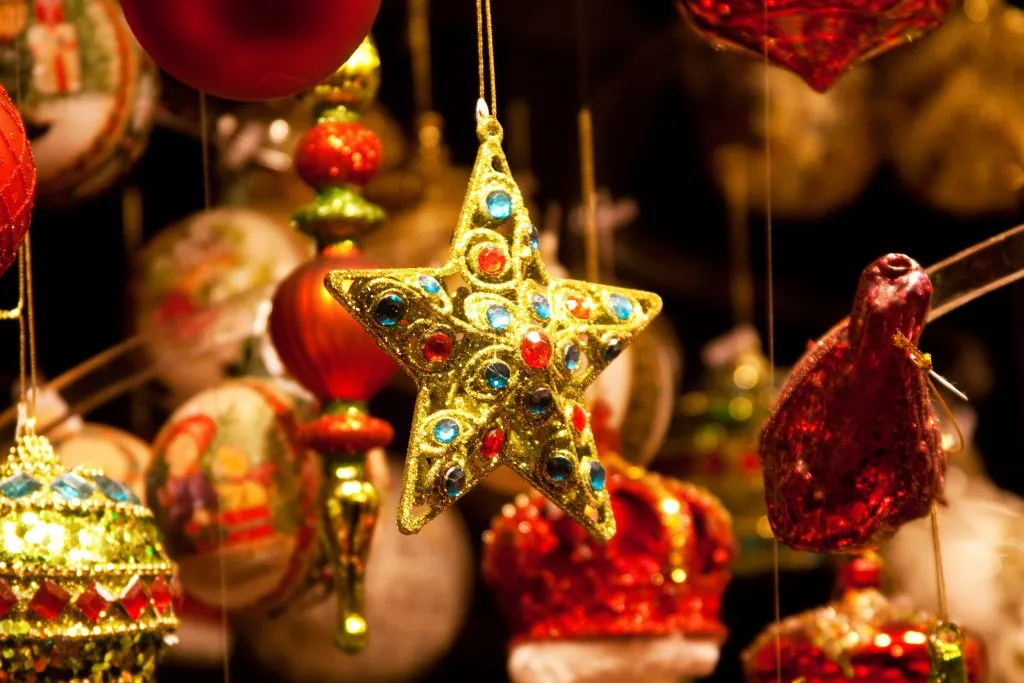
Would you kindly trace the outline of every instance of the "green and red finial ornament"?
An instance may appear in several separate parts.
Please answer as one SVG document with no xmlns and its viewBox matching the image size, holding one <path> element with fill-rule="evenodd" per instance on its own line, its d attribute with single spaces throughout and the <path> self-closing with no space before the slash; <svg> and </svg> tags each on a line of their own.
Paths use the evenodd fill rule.
<svg viewBox="0 0 1024 683">
<path fill-rule="evenodd" d="M 321 401 L 321 416 L 301 428 L 301 440 L 323 457 L 325 490 L 323 520 L 338 604 L 337 646 L 345 652 L 357 653 L 366 646 L 368 629 L 364 614 L 364 575 L 370 544 L 378 516 L 379 494 L 368 476 L 367 453 L 390 444 L 393 434 L 390 424 L 367 414 L 367 401 L 390 381 L 397 368 L 344 309 L 338 306 L 323 285 L 327 274 L 339 268 L 366 268 L 374 265 L 360 254 L 356 241 L 384 221 L 384 211 L 361 196 L 361 188 L 380 167 L 383 146 L 376 134 L 358 120 L 379 87 L 380 58 L 370 36 L 336 73 L 309 93 L 318 121 L 301 139 L 294 159 L 300 176 L 317 191 L 316 199 L 293 214 L 294 225 L 317 241 L 318 255 L 298 268 L 278 286 L 269 323 L 274 346 L 289 373 Z"/>
</svg>

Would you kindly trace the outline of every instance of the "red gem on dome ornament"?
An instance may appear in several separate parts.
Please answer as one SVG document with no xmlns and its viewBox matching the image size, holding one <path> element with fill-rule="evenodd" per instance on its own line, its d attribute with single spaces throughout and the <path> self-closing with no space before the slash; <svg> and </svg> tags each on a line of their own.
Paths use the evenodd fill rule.
<svg viewBox="0 0 1024 683">
<path fill-rule="evenodd" d="M 75 606 L 91 621 L 95 623 L 101 618 L 109 607 L 110 603 L 100 592 L 98 587 L 94 581 L 75 601 Z"/>
<path fill-rule="evenodd" d="M 540 369 L 546 367 L 550 361 L 552 356 L 552 348 L 550 342 L 545 334 L 538 330 L 531 330 L 523 337 L 520 348 L 522 358 L 528 367 L 535 369 Z"/>
<path fill-rule="evenodd" d="M 815 552 L 859 550 L 872 547 L 907 522 L 928 515 L 933 501 L 940 500 L 946 463 L 925 375 L 906 349 L 895 344 L 898 333 L 915 345 L 923 332 L 933 287 L 922 267 L 905 255 L 891 254 L 874 261 L 862 274 L 851 316 L 811 347 L 789 376 L 780 393 L 772 416 L 762 431 L 760 447 L 769 520 L 776 538 L 793 548 Z"/>
<path fill-rule="evenodd" d="M 133 620 L 138 620 L 149 605 L 150 601 L 143 584 L 136 576 L 131 582 L 124 592 L 120 600 L 120 603 L 126 614 Z"/>
<path fill-rule="evenodd" d="M 33 596 L 28 607 L 32 612 L 49 621 L 56 621 L 71 598 L 69 593 L 51 580 L 46 579 L 41 584 Z"/>
<path fill-rule="evenodd" d="M 950 12 L 951 0 L 782 0 L 766 5 L 764 0 L 676 0 L 680 11 L 692 26 L 714 46 L 727 48 L 759 57 L 765 55 L 774 63 L 795 72 L 813 89 L 820 92 L 828 90 L 843 73 L 863 61 L 922 36 L 940 26 Z"/>
<path fill-rule="evenodd" d="M 18 598 L 5 580 L 0 579 L 0 618 L 2 618 L 14 607 L 18 604 Z"/>
<path fill-rule="evenodd" d="M 0 277 L 15 263 L 21 245 L 29 228 L 36 192 L 37 172 L 30 144 L 19 112 L 5 90 L 0 86 Z"/>
</svg>

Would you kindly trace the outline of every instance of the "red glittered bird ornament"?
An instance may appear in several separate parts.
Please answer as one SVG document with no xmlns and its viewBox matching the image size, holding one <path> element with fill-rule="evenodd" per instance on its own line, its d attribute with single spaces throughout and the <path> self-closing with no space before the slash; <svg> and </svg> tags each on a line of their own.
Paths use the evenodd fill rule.
<svg viewBox="0 0 1024 683">
<path fill-rule="evenodd" d="M 766 55 L 771 62 L 795 72 L 813 89 L 820 92 L 828 90 L 848 69 L 874 56 L 915 39 L 939 27 L 950 12 L 951 0 L 774 0 L 676 0 L 680 12 L 695 29 L 716 48 L 725 48 L 759 57 Z"/>
<path fill-rule="evenodd" d="M 768 518 L 776 538 L 792 548 L 816 552 L 855 551 L 873 547 L 905 523 L 928 514 L 932 504 L 941 494 L 946 463 L 925 374 L 910 350 L 895 341 L 901 336 L 915 346 L 924 328 L 932 292 L 931 280 L 917 262 L 901 254 L 888 254 L 874 262 L 862 273 L 851 316 L 810 348 L 791 373 L 762 432 L 760 451 L 763 463 Z"/>
</svg>

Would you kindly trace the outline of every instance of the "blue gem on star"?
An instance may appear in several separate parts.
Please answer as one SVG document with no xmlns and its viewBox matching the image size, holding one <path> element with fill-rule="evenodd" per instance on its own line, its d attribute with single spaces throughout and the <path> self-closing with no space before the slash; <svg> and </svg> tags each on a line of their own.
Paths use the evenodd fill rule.
<svg viewBox="0 0 1024 683">
<path fill-rule="evenodd" d="M 465 488 L 466 480 L 466 475 L 464 470 L 458 466 L 453 466 L 447 470 L 444 477 L 443 488 L 448 496 L 454 498 L 460 495 Z"/>
<path fill-rule="evenodd" d="M 540 294 L 534 294 L 531 298 L 531 304 L 535 314 L 541 319 L 548 320 L 551 315 L 551 310 L 550 303 L 546 297 Z"/>
<path fill-rule="evenodd" d="M 500 390 L 506 388 L 510 379 L 511 373 L 509 366 L 502 362 L 493 362 L 488 365 L 485 370 L 485 377 L 488 384 L 492 389 Z"/>
<path fill-rule="evenodd" d="M 427 275 L 420 275 L 418 279 L 420 285 L 423 290 L 431 294 L 436 294 L 440 292 L 441 288 L 440 282 L 434 277 Z"/>
<path fill-rule="evenodd" d="M 608 306 L 612 313 L 621 321 L 627 321 L 633 316 L 633 306 L 631 301 L 627 298 L 617 293 L 614 293 L 608 296 Z"/>
<path fill-rule="evenodd" d="M 589 469 L 589 474 L 591 487 L 596 493 L 604 490 L 606 482 L 606 472 L 600 462 L 595 461 L 591 461 Z"/>
<path fill-rule="evenodd" d="M 510 217 L 512 212 L 512 200 L 510 195 L 503 190 L 496 190 L 489 193 L 486 198 L 485 202 L 488 214 L 492 219 L 499 220 L 504 220 Z"/>
<path fill-rule="evenodd" d="M 450 443 L 456 439 L 460 433 L 460 429 L 458 424 L 454 419 L 448 418 L 443 418 L 437 422 L 433 430 L 435 438 L 439 443 L 446 444 Z"/>
<path fill-rule="evenodd" d="M 486 312 L 486 316 L 489 324 L 493 329 L 500 331 L 505 330 L 511 322 L 511 316 L 507 308 L 501 305 L 496 304 L 489 307 Z"/>
</svg>

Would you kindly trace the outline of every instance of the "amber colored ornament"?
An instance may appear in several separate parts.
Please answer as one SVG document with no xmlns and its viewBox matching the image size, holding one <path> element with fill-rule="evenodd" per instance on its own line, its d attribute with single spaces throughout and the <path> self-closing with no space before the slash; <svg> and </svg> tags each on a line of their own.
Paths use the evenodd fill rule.
<svg viewBox="0 0 1024 683">
<path fill-rule="evenodd" d="M 728 583 L 735 549 L 730 516 L 714 497 L 699 487 L 650 473 L 625 462 L 602 443 L 602 460 L 618 529 L 617 535 L 605 544 L 593 539 L 570 518 L 538 495 L 520 495 L 497 516 L 484 536 L 483 576 L 499 602 L 512 633 L 509 669 L 516 681 L 625 680 L 613 654 L 617 643 L 646 642 L 651 650 L 634 654 L 640 658 L 652 656 L 665 639 L 673 643 L 681 669 L 662 673 L 664 679 L 707 675 L 714 669 L 727 630 L 720 620 L 721 597 Z M 603 677 L 568 677 L 554 669 L 540 676 L 551 649 L 563 644 L 590 648 L 583 654 L 610 667 Z M 602 441 L 609 435 L 604 426 L 599 426 Z M 653 680 L 649 671 L 639 680 Z M 562 653 L 571 658 L 582 653 Z"/>
<path fill-rule="evenodd" d="M 380 0 L 217 0 L 120 0 L 129 25 L 141 45 L 161 68 L 193 88 L 221 98 L 235 100 L 267 100 L 291 96 L 313 87 L 328 77 L 352 54 L 371 27 L 380 5 Z"/>
<path fill-rule="evenodd" d="M 771 571 L 774 565 L 773 536 L 766 512 L 763 477 L 758 450 L 760 429 L 769 417 L 778 386 L 786 373 L 778 369 L 774 380 L 756 332 L 752 328 L 740 327 L 709 343 L 702 354 L 706 370 L 700 384 L 678 398 L 675 418 L 665 446 L 655 465 L 659 471 L 705 487 L 720 499 L 733 516 L 735 532 L 739 543 L 739 553 L 733 568 L 735 574 L 754 574 Z M 818 565 L 822 559 L 819 555 L 795 551 L 784 546 L 779 549 L 779 563 L 783 569 L 805 569 Z"/>
<path fill-rule="evenodd" d="M 777 538 L 791 547 L 811 551 L 852 551 L 871 547 L 893 534 L 902 524 L 927 515 L 934 502 L 941 497 L 947 455 L 940 447 L 939 431 L 924 373 L 907 351 L 893 341 L 898 333 L 915 345 L 924 328 L 932 291 L 931 283 L 923 269 L 906 255 L 890 254 L 872 263 L 862 274 L 851 316 L 810 348 L 791 373 L 762 433 L 761 448 L 769 520 Z"/>
<path fill-rule="evenodd" d="M 333 581 L 337 603 L 335 645 L 345 653 L 358 653 L 367 646 L 369 633 L 365 602 L 365 569 L 382 500 L 369 474 L 368 452 L 388 445 L 393 437 L 390 425 L 368 414 L 366 403 L 388 382 L 398 368 L 349 315 L 335 303 L 325 287 L 325 276 L 337 268 L 368 267 L 353 240 L 374 229 L 384 219 L 384 210 L 362 197 L 362 186 L 380 166 L 379 139 L 357 122 L 373 97 L 379 83 L 380 60 L 372 40 L 368 35 L 354 55 L 328 79 L 306 97 L 318 120 L 301 145 L 295 162 L 304 179 L 316 185 L 316 198 L 293 214 L 294 225 L 317 240 L 321 254 L 297 269 L 281 283 L 275 295 L 269 322 L 270 333 L 285 370 L 322 402 L 320 415 L 300 426 L 300 441 L 323 457 L 326 477 L 322 491 L 326 565 L 311 577 L 312 581 Z M 368 158 L 368 144 L 372 145 L 375 159 Z"/>
<path fill-rule="evenodd" d="M 1024 76 L 1024 11 L 1000 0 L 966 0 L 945 25 L 926 41 L 893 55 L 886 62 L 877 98 L 877 110 L 888 138 L 899 180 L 930 204 L 942 210 L 965 217 L 986 214 L 1012 214 L 1024 205 L 1024 101 L 1020 96 L 1019 84 Z"/>
<path fill-rule="evenodd" d="M 17 261 L 17 254 L 29 228 L 36 190 L 37 174 L 32 152 L 20 114 L 6 91 L 0 86 L 0 277 Z"/>
<path fill-rule="evenodd" d="M 858 568 L 840 566 L 839 597 L 828 605 L 787 618 L 763 631 L 743 655 L 746 683 L 777 683 L 781 661 L 781 680 L 786 682 L 819 683 L 983 683 L 987 678 L 987 663 L 982 643 L 969 634 L 965 636 L 953 624 L 942 624 L 935 616 L 904 602 L 888 598 L 879 590 L 882 571 L 879 558 L 872 554 L 853 559 Z M 932 653 L 934 639 L 956 634 L 948 644 L 948 660 Z"/>
<path fill-rule="evenodd" d="M 317 397 L 330 400 L 362 401 L 377 393 L 389 382 L 398 368 L 342 307 L 338 306 L 324 286 L 324 277 L 333 270 L 340 268 L 367 268 L 375 266 L 349 246 L 343 245 L 327 249 L 317 257 L 300 266 L 280 284 L 274 297 L 274 303 L 269 323 L 276 350 L 290 373 L 296 380 Z"/>
<path fill-rule="evenodd" d="M 826 91 L 849 69 L 872 57 L 918 38 L 941 25 L 950 9 L 951 0 L 786 0 L 766 6 L 762 0 L 728 0 L 716 2 L 701 0 L 676 0 L 680 12 L 712 45 L 769 60 L 796 73 L 812 88 L 820 92 Z"/>
</svg>

